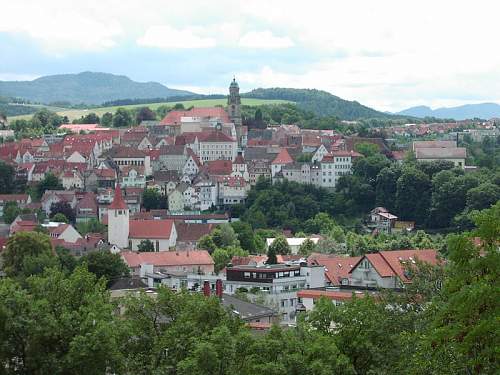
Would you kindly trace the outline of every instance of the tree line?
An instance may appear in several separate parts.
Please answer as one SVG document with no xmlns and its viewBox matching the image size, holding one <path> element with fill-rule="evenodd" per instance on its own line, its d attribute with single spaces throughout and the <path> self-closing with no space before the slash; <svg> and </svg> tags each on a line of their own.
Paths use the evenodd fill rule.
<svg viewBox="0 0 500 375">
<path fill-rule="evenodd" d="M 449 260 L 437 267 L 418 263 L 406 269 L 412 281 L 402 293 L 383 292 L 375 296 L 364 294 L 338 306 L 326 299 L 320 299 L 310 313 L 299 313 L 296 327 L 281 328 L 275 325 L 267 332 L 255 335 L 215 297 L 206 298 L 201 293 L 175 292 L 160 287 L 154 296 L 143 292 L 112 300 L 107 289 L 108 280 L 104 277 L 99 278 L 85 263 L 70 270 L 61 264 L 49 265 L 41 257 L 36 261 L 12 262 L 10 248 L 25 243 L 17 240 L 7 245 L 8 277 L 0 280 L 0 359 L 3 374 L 106 374 L 239 374 L 243 375 L 266 374 L 413 374 L 417 375 L 430 374 L 497 374 L 499 369 L 497 349 L 500 337 L 497 328 L 499 289 L 500 254 L 497 248 L 500 237 L 500 203 L 489 209 L 471 214 L 476 228 L 471 232 L 451 236 L 448 240 Z M 26 274 L 28 264 L 47 264 Z M 21 265 L 22 274 L 12 274 L 11 264 Z M 481 238 L 480 247 L 473 244 L 473 238 Z M 32 242 L 32 250 L 45 244 Z M 43 251 L 44 257 L 51 257 L 50 251 Z"/>
<path fill-rule="evenodd" d="M 463 169 L 454 167 L 453 163 L 444 161 L 418 162 L 411 156 L 401 164 L 391 162 L 386 156 L 370 149 L 359 147 L 367 155 L 354 161 L 352 175 L 344 176 L 339 179 L 335 191 L 309 185 L 286 181 L 277 183 L 261 180 L 250 191 L 241 215 L 242 219 L 251 224 L 253 228 L 280 228 L 295 231 L 307 231 L 308 221 L 321 212 L 327 213 L 341 223 L 348 226 L 355 225 L 357 219 L 366 217 L 370 210 L 378 206 L 383 206 L 404 221 L 414 221 L 418 227 L 429 229 L 462 229 L 470 227 L 471 223 L 468 219 L 468 213 L 474 210 L 485 209 L 500 200 L 500 173 L 499 169 L 481 168 L 473 173 L 465 173 Z"/>
</svg>

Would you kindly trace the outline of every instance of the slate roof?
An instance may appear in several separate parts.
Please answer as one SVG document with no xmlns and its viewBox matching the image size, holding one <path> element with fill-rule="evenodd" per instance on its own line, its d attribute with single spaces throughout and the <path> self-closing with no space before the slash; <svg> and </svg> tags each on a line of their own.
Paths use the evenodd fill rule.
<svg viewBox="0 0 500 375">
<path fill-rule="evenodd" d="M 249 302 L 239 299 L 234 296 L 223 293 L 221 301 L 222 305 L 232 313 L 236 315 L 245 321 L 253 320 L 264 317 L 270 317 L 277 316 L 277 312 L 270 308 L 264 306 Z"/>
<path fill-rule="evenodd" d="M 140 277 L 123 277 L 118 279 L 111 285 L 109 289 L 112 290 L 122 290 L 139 289 L 143 289 L 148 287 L 148 285 L 143 282 Z"/>
</svg>

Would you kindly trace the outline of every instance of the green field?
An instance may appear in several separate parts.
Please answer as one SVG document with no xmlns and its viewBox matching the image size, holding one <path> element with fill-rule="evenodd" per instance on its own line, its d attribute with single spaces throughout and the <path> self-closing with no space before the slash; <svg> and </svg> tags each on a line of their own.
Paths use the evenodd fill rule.
<svg viewBox="0 0 500 375">
<path fill-rule="evenodd" d="M 221 99 L 206 99 L 182 101 L 168 102 L 144 104 L 140 104 L 117 106 L 103 107 L 88 109 L 69 109 L 50 107 L 45 107 L 51 110 L 56 111 L 59 115 L 68 117 L 70 121 L 92 112 L 96 113 L 98 116 L 102 116 L 104 113 L 109 112 L 113 113 L 120 107 L 129 109 L 146 106 L 153 110 L 154 110 L 163 105 L 169 105 L 173 106 L 178 103 L 182 104 L 187 108 L 192 106 L 197 107 L 212 107 L 218 105 L 226 105 L 227 99 L 223 98 Z M 269 104 L 275 104 L 290 103 L 290 101 L 282 100 L 272 100 L 248 98 L 242 98 L 242 105 L 255 106 Z M 18 119 L 28 119 L 33 115 L 21 115 L 8 118 L 11 121 Z"/>
</svg>

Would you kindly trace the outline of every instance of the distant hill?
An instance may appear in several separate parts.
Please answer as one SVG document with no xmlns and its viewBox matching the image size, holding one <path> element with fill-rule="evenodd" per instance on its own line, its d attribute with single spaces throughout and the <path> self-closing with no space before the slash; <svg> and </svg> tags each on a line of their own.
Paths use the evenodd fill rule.
<svg viewBox="0 0 500 375">
<path fill-rule="evenodd" d="M 374 110 L 355 101 L 350 101 L 342 99 L 325 91 L 313 89 L 272 88 L 266 89 L 260 88 L 251 91 L 242 95 L 243 97 L 265 99 L 277 99 L 293 101 L 301 108 L 312 112 L 319 116 L 336 116 L 344 120 L 353 120 L 367 118 L 395 118 L 396 116 Z"/>
<path fill-rule="evenodd" d="M 461 120 L 477 118 L 488 119 L 496 117 L 500 117 L 500 105 L 495 103 L 481 103 L 479 104 L 471 104 L 454 107 L 446 107 L 438 108 L 434 110 L 426 106 L 418 106 L 406 109 L 397 113 L 399 115 L 404 115 L 418 117 L 432 117 L 444 119 L 450 119 Z"/>
<path fill-rule="evenodd" d="M 194 93 L 187 91 L 171 89 L 157 82 L 136 82 L 125 76 L 109 74 L 109 73 L 84 72 L 77 74 L 66 74 L 41 77 L 32 81 L 0 81 L 0 96 L 6 96 L 26 99 L 32 102 L 38 102 L 46 104 L 61 102 L 68 102 L 72 104 L 97 104 L 122 99 L 138 99 L 178 97 L 186 95 L 194 95 Z"/>
</svg>

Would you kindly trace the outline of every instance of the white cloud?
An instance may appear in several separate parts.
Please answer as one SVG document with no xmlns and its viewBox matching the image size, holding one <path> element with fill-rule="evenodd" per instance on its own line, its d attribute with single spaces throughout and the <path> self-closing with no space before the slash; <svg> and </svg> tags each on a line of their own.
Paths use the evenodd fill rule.
<svg viewBox="0 0 500 375">
<path fill-rule="evenodd" d="M 61 8 L 54 7 L 55 3 L 42 5 L 38 2 L 25 2 L 18 1 L 2 3 L 2 22 L 0 22 L 0 32 L 23 35 L 39 42 L 44 49 L 50 53 L 60 54 L 66 51 L 89 51 L 106 49 L 115 46 L 118 39 L 124 34 L 120 23 L 113 17 L 113 13 L 94 13 L 93 7 L 99 8 L 95 1 L 88 1 L 84 7 L 79 9 L 67 6 L 69 3 L 60 3 Z"/>
<path fill-rule="evenodd" d="M 138 44 L 146 47 L 169 48 L 178 49 L 201 48 L 208 48 L 215 47 L 217 43 L 215 39 L 211 37 L 204 37 L 197 34 L 203 33 L 202 29 L 189 28 L 181 29 L 176 29 L 167 25 L 149 27 L 144 35 L 137 40 Z"/>
<path fill-rule="evenodd" d="M 273 35 L 273 33 L 267 30 L 265 31 L 251 31 L 243 35 L 239 41 L 238 45 L 241 47 L 260 49 L 258 48 L 267 49 L 273 49 L 288 48 L 294 46 L 293 41 L 288 37 L 280 37 Z"/>
<path fill-rule="evenodd" d="M 498 101 L 500 89 L 500 52 L 497 47 L 499 2 L 482 0 L 472 2 L 448 0 L 428 0 L 414 1 L 386 0 L 328 1 L 310 0 L 305 7 L 303 0 L 219 0 L 216 4 L 202 0 L 177 1 L 147 0 L 147 6 L 136 0 L 89 0 L 77 2 L 62 0 L 44 0 L 42 7 L 39 0 L 17 0 L 2 2 L 0 32 L 27 37 L 37 43 L 50 55 L 70 57 L 82 55 L 81 64 L 87 64 L 86 52 L 107 50 L 118 46 L 125 47 L 131 43 L 169 49 L 218 47 L 216 52 L 221 54 L 220 62 L 205 73 L 207 78 L 199 82 L 189 76 L 176 79 L 176 83 L 196 87 L 205 92 L 225 83 L 217 80 L 239 70 L 243 75 L 242 87 L 249 89 L 258 86 L 316 87 L 346 98 L 381 109 L 394 110 L 417 104 L 436 106 L 473 101 Z M 151 70 L 149 80 L 157 80 L 157 72 Z M 108 71 L 112 71 L 116 62 L 110 58 Z M 14 74 L 32 73 L 8 68 Z M 303 50 L 303 55 L 293 54 Z"/>
</svg>

